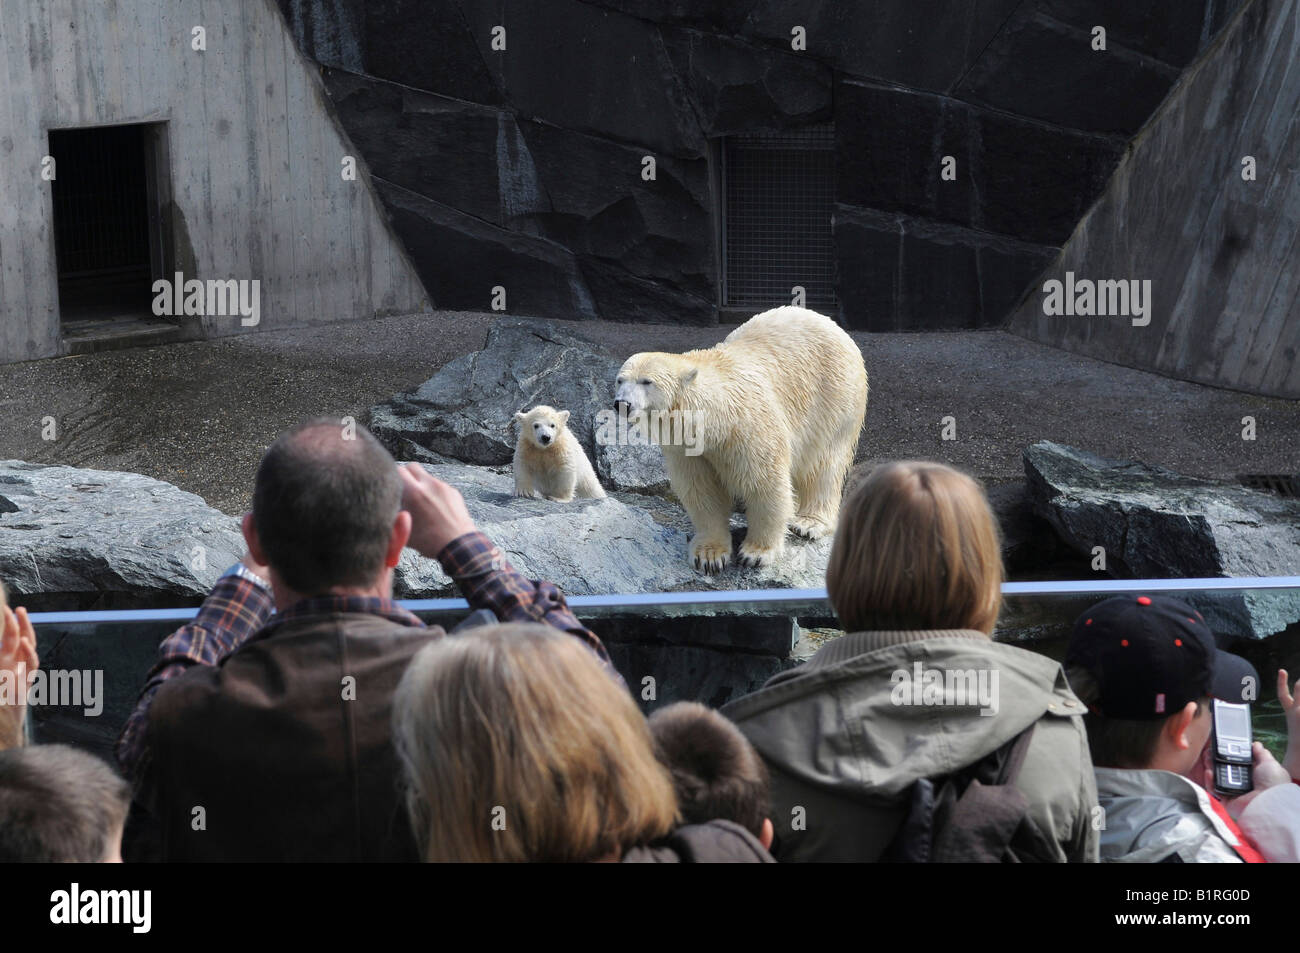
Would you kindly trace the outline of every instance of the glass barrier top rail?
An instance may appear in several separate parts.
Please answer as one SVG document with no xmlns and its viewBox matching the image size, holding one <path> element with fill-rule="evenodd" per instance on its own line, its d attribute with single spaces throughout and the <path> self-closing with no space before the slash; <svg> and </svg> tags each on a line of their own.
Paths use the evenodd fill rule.
<svg viewBox="0 0 1300 953">
<path fill-rule="evenodd" d="M 750 612 L 763 608 L 776 609 L 783 604 L 797 604 L 806 608 L 809 603 L 828 604 L 826 589 L 768 589 L 764 590 L 735 590 L 569 596 L 566 602 L 581 614 L 591 611 L 609 613 L 646 607 L 677 609 L 743 607 Z M 1276 577 L 1221 577 L 1178 579 L 1043 581 L 1003 583 L 1003 596 L 1110 595 L 1129 592 L 1174 593 L 1183 592 L 1300 589 L 1299 575 Z M 148 621 L 184 621 L 194 618 L 199 609 L 190 607 L 161 609 L 58 611 L 31 613 L 31 620 L 34 625 Z M 467 602 L 459 598 L 399 600 L 398 604 L 412 612 L 452 612 L 469 609 Z"/>
</svg>

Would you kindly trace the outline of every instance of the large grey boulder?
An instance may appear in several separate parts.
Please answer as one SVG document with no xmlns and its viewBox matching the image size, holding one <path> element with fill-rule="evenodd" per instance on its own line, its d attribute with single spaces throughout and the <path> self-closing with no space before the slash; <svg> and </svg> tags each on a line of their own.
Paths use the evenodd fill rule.
<svg viewBox="0 0 1300 953">
<path fill-rule="evenodd" d="M 831 540 L 809 542 L 788 537 L 784 555 L 774 566 L 757 569 L 730 568 L 711 577 L 698 572 L 688 564 L 689 522 L 679 507 L 665 500 L 633 494 L 563 503 L 513 497 L 513 480 L 508 472 L 457 464 L 425 465 L 429 472 L 460 490 L 476 523 L 506 554 L 513 564 L 530 578 L 550 580 L 569 595 L 773 588 L 816 588 L 823 585 Z M 401 598 L 435 598 L 460 594 L 438 564 L 407 549 L 397 568 L 395 590 Z M 738 536 L 743 533 L 743 521 L 735 518 L 732 529 Z"/>
<path fill-rule="evenodd" d="M 511 426 L 514 413 L 541 403 L 570 411 L 569 428 L 589 455 L 605 488 L 657 493 L 668 488 L 659 448 L 645 445 L 596 445 L 597 413 L 612 409 L 614 380 L 621 362 L 546 321 L 504 320 L 491 327 L 484 349 L 452 360 L 418 388 L 370 408 L 368 427 L 398 459 L 434 464 L 455 461 L 483 466 L 507 466 L 513 458 L 516 430 Z"/>
<path fill-rule="evenodd" d="M 993 513 L 1001 530 L 1002 556 L 1005 569 L 1013 577 L 1023 574 L 1038 576 L 1062 559 L 1075 560 L 1074 554 L 1060 542 L 1050 526 L 1034 510 L 1026 482 L 1024 479 L 986 487 L 986 493 Z"/>
<path fill-rule="evenodd" d="M 0 579 L 32 609 L 136 608 L 174 605 L 204 597 L 220 574 L 245 551 L 237 520 L 206 505 L 200 497 L 139 474 L 0 460 Z M 784 556 L 774 566 L 757 569 L 732 568 L 711 577 L 698 572 L 687 562 L 690 522 L 678 504 L 662 498 L 632 493 L 564 504 L 513 496 L 513 479 L 507 470 L 453 463 L 426 465 L 429 472 L 460 489 L 477 524 L 526 576 L 552 581 L 571 595 L 822 587 L 831 540 L 811 542 L 789 537 Z M 431 598 L 461 595 L 437 563 L 407 549 L 398 565 L 395 587 L 398 598 Z M 731 521 L 737 543 L 745 532 L 742 515 Z"/>
<path fill-rule="evenodd" d="M 0 580 L 31 609 L 75 609 L 165 606 L 204 597 L 222 571 L 241 558 L 245 548 L 236 519 L 208 506 L 201 498 L 162 481 L 134 473 L 52 466 L 9 460 L 0 462 Z"/>
<path fill-rule="evenodd" d="M 1087 452 L 1049 442 L 1039 442 L 1022 454 L 1034 510 L 1048 521 L 1066 544 L 1090 559 L 1094 547 L 1104 547 L 1108 572 L 1116 576 L 1134 578 L 1176 578 L 1296 575 L 1300 565 L 1300 501 L 1237 486 L 1199 479 L 1138 462 L 1107 460 Z M 1249 591 L 1195 596 L 1192 600 L 1220 636 L 1264 638 L 1300 620 L 1300 591 Z"/>
</svg>

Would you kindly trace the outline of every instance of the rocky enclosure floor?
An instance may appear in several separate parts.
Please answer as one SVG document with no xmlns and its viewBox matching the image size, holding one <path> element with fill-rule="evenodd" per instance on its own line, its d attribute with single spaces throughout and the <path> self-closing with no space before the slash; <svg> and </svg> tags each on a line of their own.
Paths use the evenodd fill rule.
<svg viewBox="0 0 1300 953">
<path fill-rule="evenodd" d="M 378 320 L 0 366 L 0 458 L 139 472 L 192 491 L 226 513 L 239 514 L 249 505 L 252 481 L 261 453 L 278 432 L 304 418 L 318 415 L 363 417 L 367 407 L 426 380 L 450 359 L 483 346 L 493 314 L 437 312 Z M 1275 400 L 1187 383 L 1062 352 L 1000 331 L 857 334 L 870 376 L 870 400 L 855 476 L 877 461 L 902 458 L 936 459 L 960 466 L 993 486 L 1023 477 L 1021 450 L 1038 440 L 1049 439 L 1113 458 L 1135 459 L 1196 476 L 1232 480 L 1242 473 L 1300 473 L 1300 401 Z M 713 345 L 731 330 L 730 326 L 706 328 L 563 322 L 568 330 L 621 358 L 638 350 L 682 350 Z M 1256 440 L 1242 440 L 1242 417 L 1255 418 Z M 955 418 L 956 440 L 941 440 L 942 419 Z M 56 420 L 56 440 L 42 440 L 43 420 Z"/>
</svg>

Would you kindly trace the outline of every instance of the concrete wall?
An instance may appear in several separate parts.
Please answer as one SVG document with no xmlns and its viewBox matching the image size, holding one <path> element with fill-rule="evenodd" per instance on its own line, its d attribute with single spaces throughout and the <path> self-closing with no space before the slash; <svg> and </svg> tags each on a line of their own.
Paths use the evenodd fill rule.
<svg viewBox="0 0 1300 953">
<path fill-rule="evenodd" d="M 1102 359 L 1186 379 L 1272 396 L 1300 398 L 1300 103 L 1300 0 L 1251 0 L 1213 48 L 1176 89 L 1139 137 L 1098 203 L 1078 227 L 1056 264 L 1039 280 L 1062 279 L 1070 271 L 1078 278 L 1151 280 L 1153 304 L 1150 325 L 1136 326 L 1124 318 L 1044 315 L 1044 294 L 1034 289 L 1010 322 L 1011 330 L 1033 339 Z M 1242 159 L 1250 155 L 1256 160 L 1256 180 L 1244 181 Z"/>
<path fill-rule="evenodd" d="M 426 305 L 424 289 L 392 232 L 364 171 L 355 182 L 341 179 L 341 157 L 355 152 L 333 120 L 316 72 L 301 58 L 274 0 L 4 0 L 0 45 L 0 267 L 0 363 L 61 354 L 50 184 L 40 177 L 49 128 L 152 121 L 166 121 L 173 206 L 173 258 L 189 279 L 259 279 L 261 288 L 261 330 L 419 310 Z M 241 332 L 239 317 L 204 317 L 194 332 L 209 336 Z M 191 50 L 191 29 L 206 27 L 207 51 Z"/>
</svg>

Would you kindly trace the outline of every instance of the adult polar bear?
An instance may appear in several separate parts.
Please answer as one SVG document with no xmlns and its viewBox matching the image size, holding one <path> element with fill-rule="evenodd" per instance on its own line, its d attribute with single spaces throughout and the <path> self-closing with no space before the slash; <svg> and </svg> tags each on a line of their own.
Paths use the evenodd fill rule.
<svg viewBox="0 0 1300 953">
<path fill-rule="evenodd" d="M 745 504 L 748 531 L 739 551 L 739 563 L 750 567 L 770 564 L 782 551 L 787 527 L 803 537 L 818 539 L 832 532 L 837 522 L 843 482 L 852 461 L 865 416 L 869 384 L 861 352 L 852 339 L 829 318 L 803 308 L 788 306 L 762 312 L 740 326 L 716 347 L 677 354 L 646 352 L 633 355 L 623 364 L 616 381 L 616 409 L 627 414 L 629 421 L 650 420 L 649 432 L 661 446 L 671 485 L 689 514 L 695 531 L 689 554 L 697 568 L 712 573 L 722 569 L 731 557 L 730 516 L 735 499 Z M 675 412 L 691 414 L 694 443 L 688 446 L 662 439 L 666 425 L 653 426 L 655 410 L 661 422 Z"/>
</svg>

